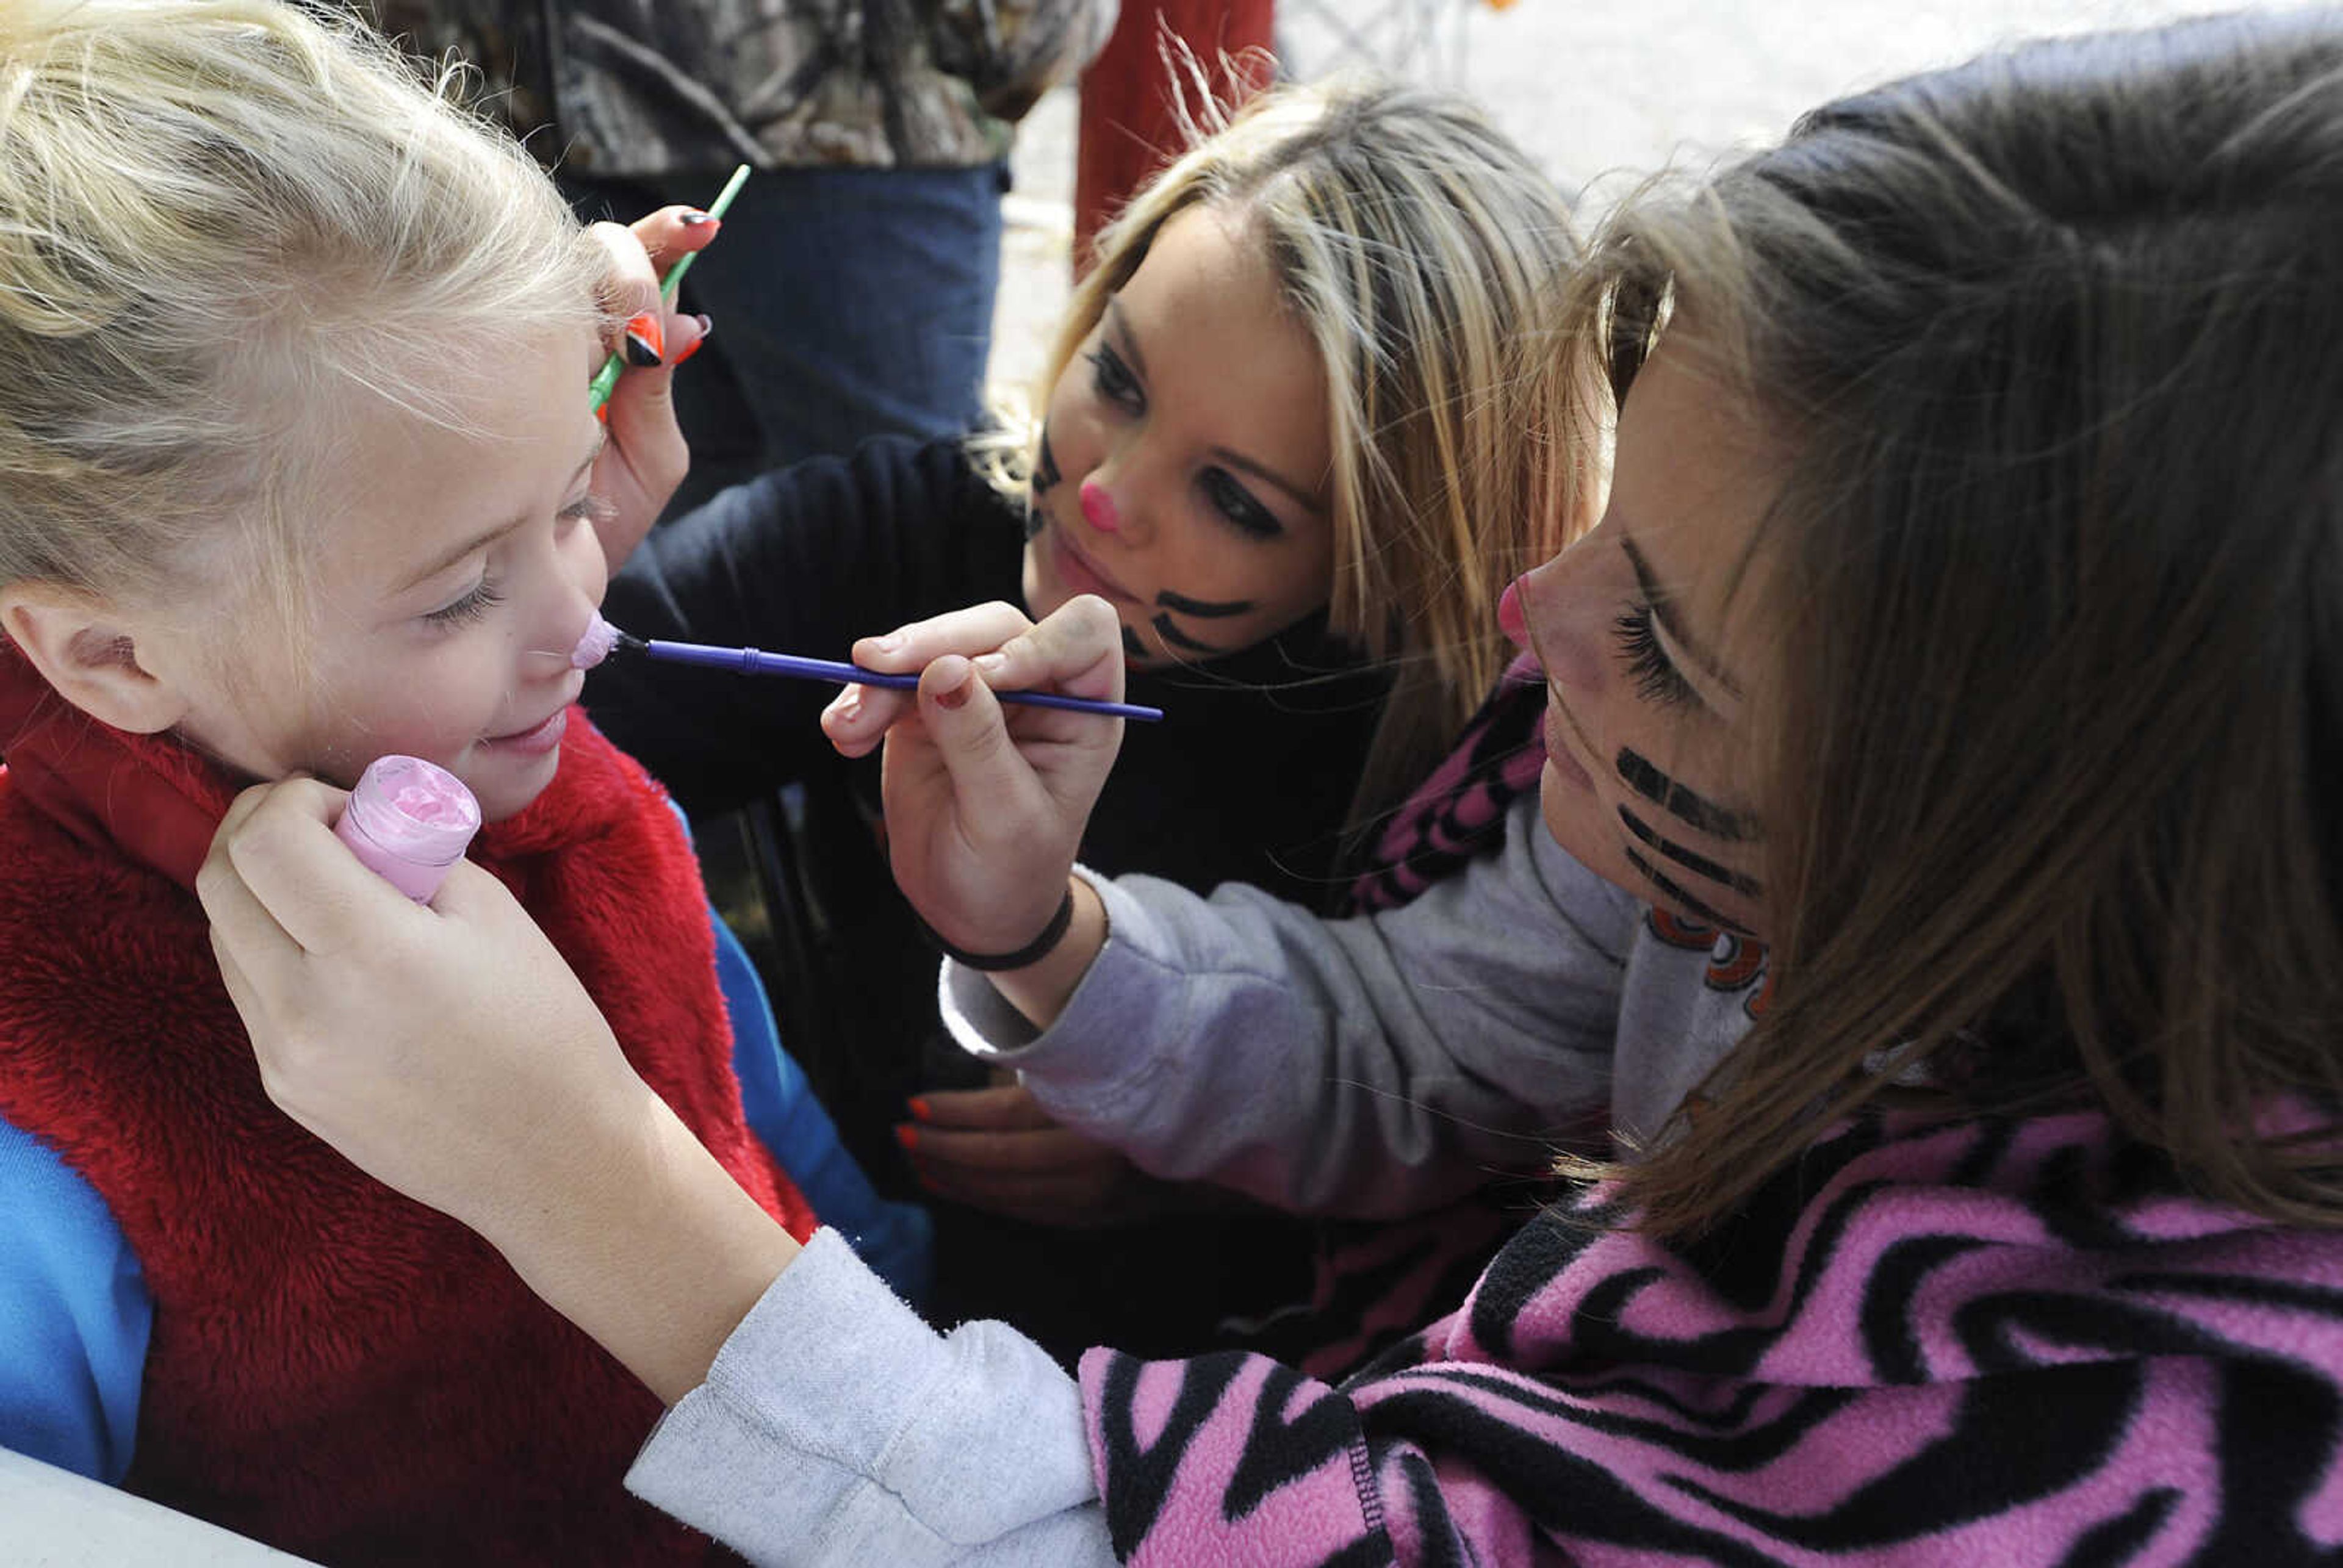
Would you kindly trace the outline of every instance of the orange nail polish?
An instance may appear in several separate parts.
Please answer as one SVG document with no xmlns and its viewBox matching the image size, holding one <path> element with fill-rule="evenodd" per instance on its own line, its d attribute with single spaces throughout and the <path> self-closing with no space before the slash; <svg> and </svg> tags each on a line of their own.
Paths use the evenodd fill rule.
<svg viewBox="0 0 2343 1568">
<path fill-rule="evenodd" d="M 919 1131 L 917 1127 L 908 1124 L 897 1124 L 893 1131 L 900 1146 L 908 1152 L 917 1152 Z"/>
<path fill-rule="evenodd" d="M 624 331 L 625 350 L 629 363 L 638 367 L 647 368 L 662 364 L 664 357 L 663 326 L 659 316 L 653 312 L 642 312 L 629 318 Z"/>
<path fill-rule="evenodd" d="M 931 1109 L 925 1098 L 914 1096 L 909 1099 L 907 1104 L 910 1112 L 916 1121 L 924 1122 L 931 1121 Z"/>
</svg>

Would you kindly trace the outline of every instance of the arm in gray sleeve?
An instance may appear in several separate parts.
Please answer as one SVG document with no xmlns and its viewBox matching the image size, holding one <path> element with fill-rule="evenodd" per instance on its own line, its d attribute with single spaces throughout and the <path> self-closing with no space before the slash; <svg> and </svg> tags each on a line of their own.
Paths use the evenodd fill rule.
<svg viewBox="0 0 2343 1568">
<path fill-rule="evenodd" d="M 721 1349 L 705 1382 L 668 1412 L 626 1478 L 629 1491 L 760 1564 L 884 1563 L 898 1568 L 949 1563 L 1109 1564 L 1114 1562 L 1095 1487 L 1077 1384 L 1039 1347 L 1000 1322 L 978 1322 L 940 1337 L 889 1291 L 832 1231 L 823 1229 L 776 1281 Z"/>
<path fill-rule="evenodd" d="M 1532 798 L 1514 806 L 1503 848 L 1397 911 L 1337 922 L 1233 884 L 1204 899 L 1154 879 L 1094 879 L 1109 914 L 1110 940 L 1056 1022 L 1038 1036 L 980 975 L 948 962 L 940 982 L 945 1020 L 964 1047 L 1019 1069 L 1040 1102 L 1064 1122 L 1121 1147 L 1141 1167 L 1171 1179 L 1210 1179 L 1293 1211 L 1372 1216 L 1412 1211 L 1543 1161 L 1555 1133 L 1606 1104 L 1624 960 L 1642 906 L 1579 865 L 1552 842 Z"/>
</svg>

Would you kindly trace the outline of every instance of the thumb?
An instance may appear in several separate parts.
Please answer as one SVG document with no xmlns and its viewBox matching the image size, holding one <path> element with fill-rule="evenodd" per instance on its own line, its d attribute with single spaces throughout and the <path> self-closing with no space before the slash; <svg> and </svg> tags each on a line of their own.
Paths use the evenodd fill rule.
<svg viewBox="0 0 2343 1568">
<path fill-rule="evenodd" d="M 676 367 L 699 349 L 712 331 L 712 320 L 704 315 L 669 314 L 655 301 L 636 321 L 657 320 L 660 325 L 653 336 L 661 357 L 657 363 L 631 363 L 620 377 L 605 409 L 614 438 L 623 450 L 640 451 L 652 443 L 681 438 L 673 404 L 673 383 Z M 642 333 L 629 331 L 623 337 L 639 343 L 646 340 Z"/>
<path fill-rule="evenodd" d="M 956 797 L 963 803 L 998 802 L 1013 808 L 1020 799 L 1031 799 L 1034 789 L 1031 772 L 1010 736 L 1001 705 L 966 657 L 947 653 L 930 662 L 921 674 L 917 697 L 924 727 L 951 778 Z"/>
</svg>

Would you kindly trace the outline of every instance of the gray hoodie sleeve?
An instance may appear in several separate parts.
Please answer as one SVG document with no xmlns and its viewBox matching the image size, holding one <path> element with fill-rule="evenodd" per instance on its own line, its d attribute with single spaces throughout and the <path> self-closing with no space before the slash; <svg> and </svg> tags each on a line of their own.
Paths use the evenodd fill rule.
<svg viewBox="0 0 2343 1568">
<path fill-rule="evenodd" d="M 1056 1564 L 1075 1568 L 1114 1562 L 1095 1488 L 1077 1384 L 1037 1346 L 1000 1322 L 975 1322 L 940 1337 L 889 1291 L 833 1231 L 823 1229 L 772 1285 L 721 1349 L 707 1379 L 662 1418 L 626 1477 L 629 1491 L 759 1564 L 881 1563 L 899 1568 L 946 1563 Z"/>
<path fill-rule="evenodd" d="M 1107 907 L 1110 940 L 1055 1024 L 1038 1035 L 978 973 L 947 962 L 940 982 L 944 1018 L 963 1047 L 1014 1067 L 1051 1113 L 1124 1150 L 1141 1167 L 1171 1179 L 1211 1179 L 1290 1211 L 1368 1217 L 1415 1211 L 1474 1187 L 1493 1172 L 1538 1165 L 1557 1134 L 1607 1107 L 1624 968 L 1642 906 L 1576 863 L 1551 840 L 1533 796 L 1513 807 L 1503 849 L 1393 913 L 1332 921 L 1235 884 L 1202 898 L 1153 878 L 1091 879 Z"/>
</svg>

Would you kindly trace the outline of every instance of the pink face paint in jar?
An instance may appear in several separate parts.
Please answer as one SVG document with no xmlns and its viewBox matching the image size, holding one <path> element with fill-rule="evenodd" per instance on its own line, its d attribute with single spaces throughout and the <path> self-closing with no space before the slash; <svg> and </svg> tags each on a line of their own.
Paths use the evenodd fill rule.
<svg viewBox="0 0 2343 1568">
<path fill-rule="evenodd" d="M 360 777 L 334 832 L 362 862 L 417 902 L 427 902 L 456 861 L 461 859 L 482 822 L 478 802 L 467 787 L 451 773 L 422 759 L 391 754 L 374 760 Z"/>
</svg>

